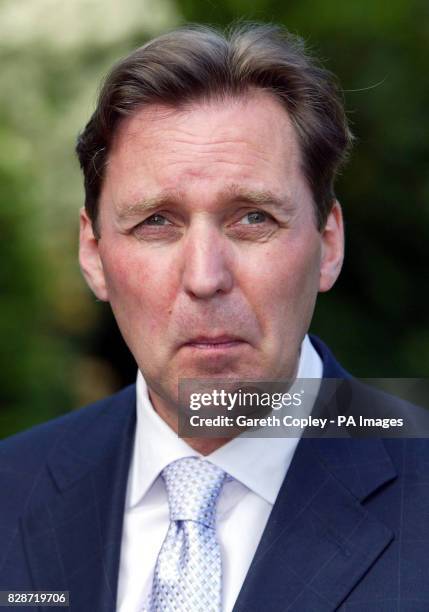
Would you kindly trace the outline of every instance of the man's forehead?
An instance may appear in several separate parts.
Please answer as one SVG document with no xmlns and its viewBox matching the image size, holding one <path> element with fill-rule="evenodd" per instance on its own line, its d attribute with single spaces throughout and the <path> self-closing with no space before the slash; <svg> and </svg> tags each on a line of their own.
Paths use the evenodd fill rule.
<svg viewBox="0 0 429 612">
<path fill-rule="evenodd" d="M 135 139 L 140 137 L 153 126 L 161 121 L 168 119 L 178 120 L 182 113 L 184 112 L 182 108 L 162 103 L 152 103 L 145 106 L 139 107 L 133 110 L 129 115 L 122 118 L 117 125 L 111 144 L 110 151 L 113 152 L 119 147 Z"/>
<path fill-rule="evenodd" d="M 222 115 L 222 129 L 235 128 L 236 124 L 236 118 L 241 116 L 243 111 L 250 107 L 255 121 L 254 125 L 269 122 L 276 127 L 277 131 L 285 130 L 285 139 L 297 140 L 296 130 L 284 105 L 273 94 L 254 88 L 240 94 L 230 94 L 222 96 L 191 100 L 177 105 L 162 103 L 152 103 L 136 108 L 127 116 L 121 119 L 116 128 L 110 149 L 111 154 L 123 147 L 131 145 L 133 141 L 145 139 L 149 141 L 153 132 L 158 130 L 163 125 L 179 129 L 189 124 L 189 120 L 200 115 L 205 126 L 209 127 L 211 119 L 215 118 L 216 123 Z M 218 131 L 212 133 L 207 129 L 200 134 L 202 139 L 216 140 Z"/>
<path fill-rule="evenodd" d="M 250 97 L 196 102 L 179 108 L 163 105 L 152 105 L 142 108 L 123 120 L 110 153 L 102 192 L 113 203 L 116 213 L 125 218 L 137 215 L 146 210 L 153 210 L 164 204 L 176 206 L 184 204 L 193 187 L 204 191 L 204 198 L 217 208 L 239 201 L 282 208 L 285 212 L 292 204 L 298 183 L 302 183 L 301 157 L 295 131 L 287 114 L 279 102 L 265 92 L 256 92 Z"/>
</svg>

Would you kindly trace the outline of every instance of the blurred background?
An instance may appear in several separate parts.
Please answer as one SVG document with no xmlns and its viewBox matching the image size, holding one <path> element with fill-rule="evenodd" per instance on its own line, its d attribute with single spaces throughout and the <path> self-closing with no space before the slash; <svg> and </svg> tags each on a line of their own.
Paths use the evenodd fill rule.
<svg viewBox="0 0 429 612">
<path fill-rule="evenodd" d="M 304 37 L 308 45 L 339 78 L 345 92 L 347 110 L 357 141 L 350 162 L 336 186 L 345 213 L 347 245 L 345 268 L 333 292 L 320 296 L 312 330 L 330 344 L 339 360 L 358 377 L 425 377 L 429 371 L 428 261 L 429 209 L 429 3 L 425 0 L 364 0 L 345 2 L 338 0 L 252 0 L 123 0 L 0 0 L 0 287 L 0 438 L 106 395 L 134 380 L 136 367 L 120 337 L 108 306 L 95 301 L 81 278 L 77 262 L 78 211 L 83 202 L 82 182 L 74 152 L 75 138 L 94 108 L 99 82 L 113 62 L 158 33 L 188 21 L 224 25 L 237 18 L 279 22 Z"/>
</svg>

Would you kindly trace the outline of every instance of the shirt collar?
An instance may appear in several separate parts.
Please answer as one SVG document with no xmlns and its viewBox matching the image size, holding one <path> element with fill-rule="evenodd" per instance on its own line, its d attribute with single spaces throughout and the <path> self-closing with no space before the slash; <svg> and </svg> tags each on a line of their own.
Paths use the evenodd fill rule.
<svg viewBox="0 0 429 612">
<path fill-rule="evenodd" d="M 131 465 L 127 503 L 127 507 L 133 507 L 141 501 L 161 472 L 170 463 L 178 459 L 191 456 L 202 457 L 172 430 L 155 411 L 150 400 L 146 383 L 140 370 L 137 376 L 137 419 L 133 455 Z M 238 436 L 215 451 L 205 457 L 265 500 L 273 505 L 300 438 L 266 438 Z M 304 378 L 321 379 L 323 371 L 322 361 L 306 335 L 301 347 L 297 379 Z"/>
</svg>

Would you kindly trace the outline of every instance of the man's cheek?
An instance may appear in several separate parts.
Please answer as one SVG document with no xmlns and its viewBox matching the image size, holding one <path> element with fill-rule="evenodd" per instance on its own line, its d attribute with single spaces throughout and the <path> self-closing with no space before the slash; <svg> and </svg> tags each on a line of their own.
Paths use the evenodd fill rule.
<svg viewBox="0 0 429 612">
<path fill-rule="evenodd" d="M 105 269 L 105 274 L 107 286 L 111 297 L 115 296 L 117 301 L 121 301 L 125 303 L 131 300 L 138 300 L 145 292 L 149 290 L 146 275 L 143 268 L 130 261 L 131 260 L 119 257 L 116 260 L 110 261 L 108 266 Z"/>
</svg>

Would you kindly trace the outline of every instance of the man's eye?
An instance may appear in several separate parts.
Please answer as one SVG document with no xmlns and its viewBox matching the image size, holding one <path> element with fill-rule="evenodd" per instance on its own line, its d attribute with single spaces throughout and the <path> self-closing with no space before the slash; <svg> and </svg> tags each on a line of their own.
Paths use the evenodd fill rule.
<svg viewBox="0 0 429 612">
<path fill-rule="evenodd" d="M 269 219 L 269 217 L 265 212 L 261 211 L 253 211 L 246 214 L 241 220 L 243 224 L 259 224 Z"/>
<path fill-rule="evenodd" d="M 143 222 L 144 225 L 152 225 L 161 226 L 165 225 L 169 223 L 167 219 L 162 215 L 158 214 L 154 214 L 149 217 L 145 220 Z"/>
</svg>

